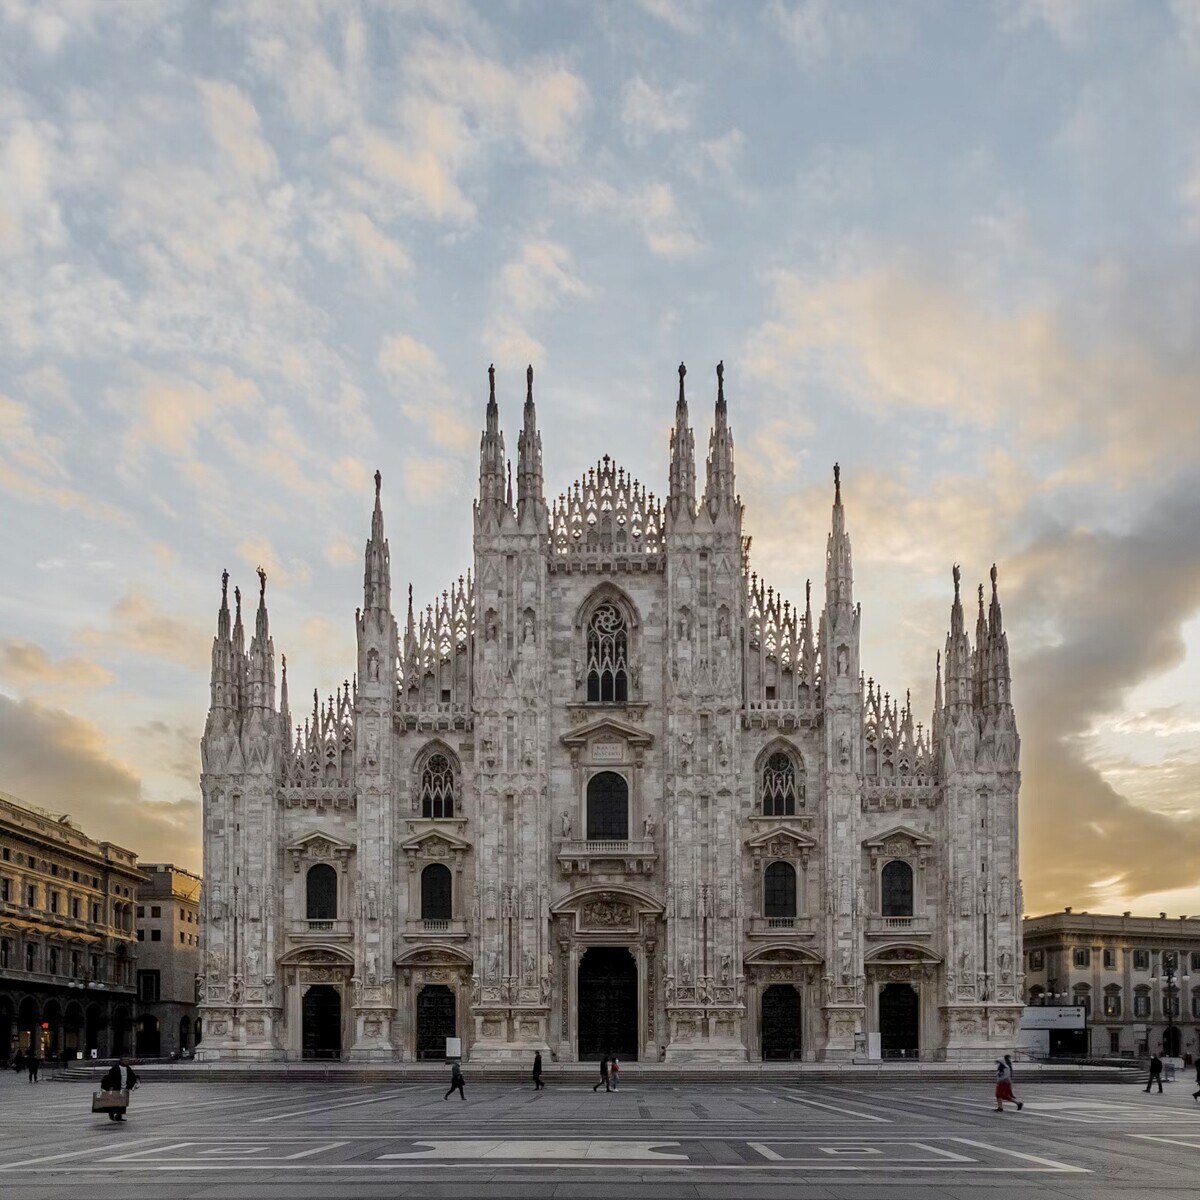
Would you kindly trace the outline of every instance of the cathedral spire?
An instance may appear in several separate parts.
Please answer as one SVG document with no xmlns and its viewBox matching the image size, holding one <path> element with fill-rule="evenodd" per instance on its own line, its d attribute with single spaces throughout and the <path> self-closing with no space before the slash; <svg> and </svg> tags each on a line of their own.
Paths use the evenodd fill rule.
<svg viewBox="0 0 1200 1200">
<path fill-rule="evenodd" d="M 939 650 L 936 661 L 934 699 L 931 726 L 932 737 L 935 744 L 940 743 L 943 725 L 943 707 L 942 656 Z"/>
<path fill-rule="evenodd" d="M 210 685 L 210 708 L 208 728 L 211 729 L 217 713 L 222 713 L 234 706 L 235 702 L 232 662 L 232 644 L 230 628 L 230 613 L 228 603 L 228 588 L 229 574 L 226 569 L 222 574 L 221 602 L 218 613 L 217 631 L 212 645 Z"/>
<path fill-rule="evenodd" d="M 517 512 L 519 522 L 523 519 L 528 509 L 540 525 L 545 524 L 545 505 L 543 491 L 542 446 L 533 395 L 533 368 L 530 364 L 527 368 L 527 392 L 523 413 L 523 427 L 518 439 Z"/>
<path fill-rule="evenodd" d="M 704 503 L 714 521 L 723 509 L 730 511 L 736 502 L 733 448 L 733 438 L 728 424 L 726 403 L 723 385 L 724 369 L 722 360 L 716 366 L 717 394 L 713 429 L 710 438 Z"/>
<path fill-rule="evenodd" d="M 668 506 L 671 516 L 676 519 L 685 513 L 690 517 L 695 513 L 695 469 L 694 436 L 690 426 L 685 390 L 686 366 L 681 362 L 678 369 L 679 379 L 679 391 L 676 409 L 675 424 L 670 437 L 670 460 Z"/>
<path fill-rule="evenodd" d="M 945 659 L 946 707 L 947 713 L 954 714 L 971 708 L 973 677 L 970 640 L 966 633 L 960 587 L 961 573 L 959 564 L 953 566 L 954 596 L 951 612 L 950 631 L 947 637 Z"/>
<path fill-rule="evenodd" d="M 499 428 L 499 419 L 495 391 L 495 369 L 493 365 L 488 368 L 489 384 L 489 396 L 487 404 L 485 429 L 481 437 L 480 456 L 480 506 L 501 506 L 504 502 L 505 474 L 505 456 L 503 436 Z"/>
<path fill-rule="evenodd" d="M 390 553 L 388 543 L 385 537 L 381 500 L 381 473 L 377 470 L 375 474 L 375 497 L 370 536 L 366 544 L 364 575 L 364 610 L 390 610 Z"/>
<path fill-rule="evenodd" d="M 290 735 L 291 727 L 291 720 L 287 679 L 287 670 L 286 655 L 281 655 L 280 705 L 279 710 L 279 727 L 281 734 L 281 744 L 283 752 L 287 756 L 291 747 Z"/>
<path fill-rule="evenodd" d="M 273 644 L 269 630 L 269 620 L 265 598 L 266 572 L 260 565 L 256 571 L 261 584 L 255 621 L 255 629 L 246 659 L 248 692 L 246 697 L 252 710 L 266 728 L 268 714 L 274 714 L 274 659 Z"/>
<path fill-rule="evenodd" d="M 1011 679 L 1007 636 L 1003 629 L 1001 608 L 998 596 L 997 569 L 993 563 L 990 574 L 992 591 L 988 625 L 988 637 L 986 663 L 986 696 L 988 705 L 996 710 L 1005 710 L 1011 707 Z"/>
<path fill-rule="evenodd" d="M 831 531 L 828 537 L 826 575 L 826 605 L 828 610 L 833 611 L 838 609 L 848 611 L 853 608 L 853 578 L 850 540 L 846 528 L 840 488 L 840 464 L 834 464 L 835 495 L 832 511 Z"/>
</svg>

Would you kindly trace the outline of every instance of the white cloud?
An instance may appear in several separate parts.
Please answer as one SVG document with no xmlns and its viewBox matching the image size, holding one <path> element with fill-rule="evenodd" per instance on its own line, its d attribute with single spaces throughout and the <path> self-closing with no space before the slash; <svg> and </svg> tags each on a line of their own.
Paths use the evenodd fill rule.
<svg viewBox="0 0 1200 1200">
<path fill-rule="evenodd" d="M 434 444 L 444 449 L 466 452 L 477 438 L 477 432 L 462 414 L 462 400 L 449 386 L 443 364 L 432 348 L 408 334 L 396 334 L 385 338 L 378 353 L 377 364 L 399 395 L 402 410 L 419 429 L 428 435 Z"/>
<path fill-rule="evenodd" d="M 585 214 L 601 212 L 637 229 L 649 250 L 657 256 L 670 259 L 685 258 L 698 254 L 703 248 L 703 243 L 687 215 L 681 211 L 670 183 L 654 181 L 623 191 L 599 179 L 589 179 L 561 189 L 564 199 Z"/>
<path fill-rule="evenodd" d="M 708 8 L 708 0 L 638 0 L 640 7 L 650 15 L 680 33 L 693 36 L 702 31 Z"/>
<path fill-rule="evenodd" d="M 878 6 L 867 8 L 848 5 L 832 0 L 797 0 L 793 3 L 775 0 L 765 9 L 766 18 L 783 37 L 803 66 L 811 70 L 828 67 L 843 68 L 862 58 L 896 53 L 906 47 L 910 37 L 897 9 Z"/>
<path fill-rule="evenodd" d="M 235 172 L 256 184 L 268 182 L 277 177 L 278 165 L 274 152 L 263 138 L 259 115 L 253 104 L 241 90 L 228 82 L 209 80 L 199 84 L 210 133 L 215 143 Z"/>
<path fill-rule="evenodd" d="M 626 138 L 635 145 L 642 144 L 655 135 L 684 132 L 691 126 L 691 109 L 694 103 L 697 89 L 691 86 L 681 86 L 667 90 L 658 90 L 639 75 L 628 81 L 622 92 L 621 119 L 626 129 Z"/>
</svg>

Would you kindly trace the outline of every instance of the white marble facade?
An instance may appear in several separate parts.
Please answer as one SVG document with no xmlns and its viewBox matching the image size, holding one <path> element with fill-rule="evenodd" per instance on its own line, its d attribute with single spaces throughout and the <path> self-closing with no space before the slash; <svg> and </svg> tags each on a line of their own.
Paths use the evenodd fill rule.
<svg viewBox="0 0 1200 1200">
<path fill-rule="evenodd" d="M 993 573 L 989 606 L 981 586 L 974 645 L 965 630 L 957 567 L 945 658 L 938 657 L 935 710 L 927 727 L 863 676 L 846 519 L 837 468 L 823 592 L 790 604 L 751 571 L 721 373 L 702 490 L 681 369 L 666 502 L 658 501 L 606 456 L 553 504 L 546 502 L 530 369 L 513 488 L 492 381 L 482 442 L 472 571 L 423 610 L 395 617 L 377 474 L 353 680 L 293 725 L 284 659 L 278 694 L 262 572 L 254 634 L 246 651 L 238 592 L 233 623 L 223 585 L 203 751 L 204 857 L 203 1047 L 229 1058 L 325 1056 L 390 1061 L 437 1055 L 451 1032 L 473 1062 L 545 1054 L 567 1062 L 608 1050 L 649 1060 L 846 1059 L 866 1052 L 870 1032 L 881 1032 L 884 1053 L 972 1059 L 1012 1047 L 1022 1000 L 1017 824 L 1019 742 L 1010 701 L 1008 652 Z"/>
</svg>

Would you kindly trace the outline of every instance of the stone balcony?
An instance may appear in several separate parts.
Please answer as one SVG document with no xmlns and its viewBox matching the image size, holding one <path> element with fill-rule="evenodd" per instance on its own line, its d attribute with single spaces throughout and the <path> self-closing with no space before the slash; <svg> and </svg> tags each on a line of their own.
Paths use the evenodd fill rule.
<svg viewBox="0 0 1200 1200">
<path fill-rule="evenodd" d="M 603 839 L 584 839 L 580 840 L 564 840 L 559 843 L 558 860 L 560 868 L 565 875 L 585 875 L 593 872 L 647 875 L 654 871 L 658 858 L 654 839 L 623 840 Z"/>
<path fill-rule="evenodd" d="M 867 917 L 865 935 L 870 938 L 925 937 L 931 936 L 933 932 L 931 917 L 925 916 L 881 916 L 873 915 Z"/>
<path fill-rule="evenodd" d="M 792 917 L 774 917 L 752 916 L 749 920 L 748 936 L 752 938 L 791 938 L 808 939 L 814 937 L 814 918 L 806 915 Z"/>
<path fill-rule="evenodd" d="M 406 941 L 420 941 L 430 939 L 441 941 L 452 940 L 465 940 L 468 936 L 466 921 L 454 919 L 409 919 L 406 924 L 403 935 Z"/>
<path fill-rule="evenodd" d="M 348 919 L 300 919 L 291 921 L 290 935 L 293 939 L 318 941 L 341 940 L 350 940 L 353 935 L 353 923 Z"/>
</svg>

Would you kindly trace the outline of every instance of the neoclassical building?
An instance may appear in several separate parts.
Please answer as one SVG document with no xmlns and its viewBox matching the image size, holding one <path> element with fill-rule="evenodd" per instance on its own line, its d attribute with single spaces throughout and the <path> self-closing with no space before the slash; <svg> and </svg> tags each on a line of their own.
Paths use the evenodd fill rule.
<svg viewBox="0 0 1200 1200">
<path fill-rule="evenodd" d="M 864 677 L 845 512 L 837 467 L 822 592 L 791 604 L 752 571 L 720 369 L 702 488 L 681 367 L 665 502 L 605 456 L 554 503 L 546 498 L 530 368 L 514 480 L 500 427 L 493 372 L 481 445 L 473 569 L 428 606 L 395 611 L 378 473 L 352 679 L 294 725 L 283 659 L 278 689 L 262 572 L 249 650 L 236 588 L 232 621 L 225 577 L 212 658 L 211 704 L 203 741 L 204 867 L 202 1005 L 206 1049 L 227 1057 L 338 1056 L 358 1061 L 442 1056 L 450 1034 L 474 1062 L 544 1054 L 569 1062 L 612 1053 L 643 1060 L 847 1059 L 879 1044 L 885 1056 L 986 1057 L 1012 1046 L 1023 1001 L 1017 820 L 1019 742 L 1010 701 L 1009 658 L 993 568 L 990 606 L 981 585 L 974 644 L 966 631 L 957 568 L 944 661 L 938 658 L 935 708 L 928 726 Z"/>
</svg>

